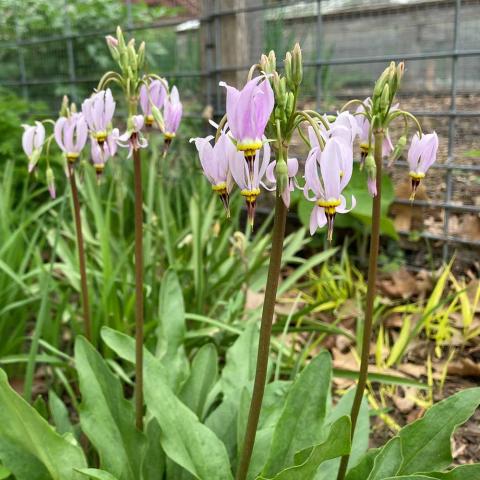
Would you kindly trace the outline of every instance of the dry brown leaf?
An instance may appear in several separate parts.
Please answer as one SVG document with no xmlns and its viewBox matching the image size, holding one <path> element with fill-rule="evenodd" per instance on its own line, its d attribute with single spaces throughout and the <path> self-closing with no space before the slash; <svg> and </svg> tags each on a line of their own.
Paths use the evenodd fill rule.
<svg viewBox="0 0 480 480">
<path fill-rule="evenodd" d="M 473 376 L 477 377 L 480 376 L 480 363 L 475 362 L 469 358 L 462 358 L 454 362 L 451 362 L 448 367 L 448 374 L 452 375 L 465 376 Z"/>
</svg>

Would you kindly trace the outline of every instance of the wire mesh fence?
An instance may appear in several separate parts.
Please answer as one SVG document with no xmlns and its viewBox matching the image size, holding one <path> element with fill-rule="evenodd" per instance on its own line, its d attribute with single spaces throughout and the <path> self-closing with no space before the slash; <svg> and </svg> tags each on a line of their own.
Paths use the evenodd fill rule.
<svg viewBox="0 0 480 480">
<path fill-rule="evenodd" d="M 449 257 L 453 248 L 465 247 L 462 252 L 474 259 L 480 245 L 480 94 L 480 0 L 320 0 L 302 1 L 218 0 L 149 2 L 157 8 L 152 20 L 152 10 L 138 10 L 137 2 L 115 2 L 117 10 L 108 14 L 108 22 L 96 21 L 96 28 L 85 30 L 81 19 L 93 15 L 102 16 L 102 11 L 88 12 L 88 2 L 69 0 L 50 0 L 49 7 L 56 9 L 55 22 L 45 23 L 48 19 L 31 19 L 26 8 L 21 13 L 8 10 L 1 27 L 0 59 L 3 67 L 0 71 L 0 86 L 13 90 L 31 101 L 51 99 L 50 109 L 54 110 L 63 94 L 68 93 L 78 101 L 93 88 L 102 72 L 112 64 L 103 40 L 117 23 L 148 44 L 147 66 L 179 85 L 190 116 L 198 122 L 208 105 L 216 118 L 224 114 L 224 96 L 217 83 L 222 80 L 235 84 L 242 83 L 250 65 L 258 61 L 260 54 L 274 48 L 279 59 L 298 41 L 304 53 L 305 65 L 304 83 L 305 105 L 327 111 L 337 110 L 345 99 L 367 96 L 375 80 L 390 60 L 406 60 L 407 69 L 399 101 L 419 117 L 427 130 L 436 130 L 440 138 L 439 159 L 426 183 L 427 190 L 419 195 L 414 214 L 404 188 L 406 161 L 398 161 L 391 170 L 397 188 L 395 204 L 392 210 L 397 228 L 408 243 L 412 238 L 412 230 L 418 230 L 420 237 L 442 248 L 444 260 Z"/>
</svg>

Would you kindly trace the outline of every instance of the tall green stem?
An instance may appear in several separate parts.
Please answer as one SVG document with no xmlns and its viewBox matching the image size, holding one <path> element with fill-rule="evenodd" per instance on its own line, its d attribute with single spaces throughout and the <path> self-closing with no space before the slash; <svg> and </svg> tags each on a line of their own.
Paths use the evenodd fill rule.
<svg viewBox="0 0 480 480">
<path fill-rule="evenodd" d="M 143 351 L 144 329 L 143 279 L 143 200 L 142 185 L 141 158 L 139 149 L 133 149 L 134 171 L 134 180 L 135 202 L 134 208 L 135 232 L 135 320 L 136 324 L 135 335 L 136 354 L 135 371 L 135 395 L 136 417 L 136 428 L 143 431 Z"/>
<path fill-rule="evenodd" d="M 280 272 L 287 210 L 283 202 L 282 197 L 277 195 L 276 199 L 274 223 L 272 234 L 272 245 L 262 316 L 253 394 L 249 413 L 241 459 L 238 467 L 236 480 L 245 480 L 248 470 L 253 450 L 259 418 L 264 394 L 267 372 L 272 324 L 277 291 Z"/>
<path fill-rule="evenodd" d="M 72 194 L 75 223 L 80 275 L 81 281 L 81 290 L 83 310 L 84 328 L 86 337 L 90 342 L 92 339 L 92 328 L 91 324 L 89 300 L 87 280 L 86 267 L 85 253 L 80 212 L 80 206 L 77 186 L 75 168 L 70 162 L 68 166 L 69 172 L 69 178 Z"/>
<path fill-rule="evenodd" d="M 379 129 L 374 132 L 375 138 L 375 147 L 374 152 L 376 167 L 376 172 L 377 194 L 373 199 L 372 210 L 372 227 L 370 245 L 367 291 L 364 326 L 359 377 L 351 412 L 351 420 L 352 424 L 351 437 L 353 438 L 368 376 L 369 354 L 373 320 L 374 301 L 376 292 L 376 283 L 380 230 L 381 208 L 382 149 L 384 134 L 383 129 Z M 342 457 L 337 480 L 344 480 L 348 465 L 349 456 Z"/>
</svg>

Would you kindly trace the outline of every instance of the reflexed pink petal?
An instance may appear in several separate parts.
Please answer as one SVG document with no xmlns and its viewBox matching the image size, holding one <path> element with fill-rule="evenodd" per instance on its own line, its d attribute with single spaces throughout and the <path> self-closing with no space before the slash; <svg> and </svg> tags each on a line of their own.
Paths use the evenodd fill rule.
<svg viewBox="0 0 480 480">
<path fill-rule="evenodd" d="M 368 190 L 371 196 L 374 197 L 377 195 L 377 186 L 376 179 L 374 178 L 368 178 L 367 182 Z"/>
<path fill-rule="evenodd" d="M 144 115 L 151 115 L 151 108 L 148 95 L 148 91 L 147 86 L 143 84 L 140 89 L 139 100 L 140 106 Z"/>
<path fill-rule="evenodd" d="M 282 198 L 286 207 L 289 208 L 290 204 L 290 195 L 291 197 L 290 189 L 287 187 L 282 193 Z"/>
<path fill-rule="evenodd" d="M 35 136 L 34 135 L 33 145 L 35 149 L 40 149 L 42 146 L 44 142 L 45 138 L 45 129 L 42 123 L 36 121 Z"/>
<path fill-rule="evenodd" d="M 390 137 L 388 131 L 386 131 L 385 134 L 382 147 L 382 156 L 385 157 L 389 156 L 392 151 L 394 150 L 394 146 L 393 145 Z"/>
<path fill-rule="evenodd" d="M 298 159 L 296 158 L 288 158 L 287 163 L 287 169 L 289 178 L 296 176 L 298 172 L 299 166 Z"/>
<path fill-rule="evenodd" d="M 76 141 L 74 145 L 74 150 L 72 151 L 79 153 L 84 147 L 86 143 L 88 136 L 88 128 L 87 124 L 83 115 L 79 115 L 76 120 L 75 124 L 76 134 Z"/>
<path fill-rule="evenodd" d="M 344 196 L 340 194 L 340 201 L 341 201 L 340 205 L 336 208 L 336 212 L 341 213 L 341 214 L 350 212 L 351 210 L 355 208 L 356 204 L 356 199 L 352 194 L 351 199 L 351 207 L 347 208 L 346 204 L 346 200 Z"/>
<path fill-rule="evenodd" d="M 247 189 L 248 187 L 246 179 L 249 175 L 246 171 L 246 164 L 243 152 L 237 152 L 235 156 L 230 161 L 230 171 L 235 181 L 241 190 L 243 189 Z"/>
<path fill-rule="evenodd" d="M 317 159 L 320 154 L 321 156 L 320 149 L 315 148 L 310 151 L 305 164 L 305 178 L 306 182 L 305 187 L 308 190 L 312 190 L 316 198 L 323 198 L 325 194 L 320 182 L 318 171 L 318 163 Z"/>
<path fill-rule="evenodd" d="M 276 161 L 272 161 L 268 166 L 266 171 L 266 175 L 265 175 L 267 179 L 270 183 L 276 183 L 275 171 Z"/>
<path fill-rule="evenodd" d="M 338 199 L 340 195 L 340 148 L 337 139 L 329 139 L 326 144 L 320 158 L 320 166 L 325 192 L 325 200 L 334 199 Z"/>
<path fill-rule="evenodd" d="M 315 205 L 311 212 L 309 226 L 310 231 L 310 235 L 313 235 L 317 229 L 318 228 L 317 213 L 317 209 L 319 209 L 319 207 Z"/>
<path fill-rule="evenodd" d="M 111 121 L 112 121 L 116 105 L 112 95 L 111 89 L 107 89 L 105 93 L 105 114 L 104 121 L 105 129 L 106 129 Z"/>
<path fill-rule="evenodd" d="M 54 136 L 57 144 L 62 151 L 66 152 L 66 148 L 63 142 L 63 131 L 66 121 L 67 123 L 67 118 L 65 117 L 60 117 L 56 122 L 54 128 Z"/>
<path fill-rule="evenodd" d="M 24 132 L 22 136 L 22 146 L 25 153 L 29 158 L 32 155 L 34 146 L 33 144 L 35 133 L 35 127 L 33 126 L 28 125 L 24 125 Z"/>
<path fill-rule="evenodd" d="M 224 82 L 220 82 L 218 86 L 225 87 L 227 91 L 226 98 L 226 112 L 230 129 L 231 129 L 233 135 L 237 140 L 239 137 L 239 131 L 238 126 L 236 120 L 236 112 L 237 106 L 240 96 L 240 91 L 233 87 L 228 85 Z"/>
<path fill-rule="evenodd" d="M 420 156 L 421 152 L 421 148 L 420 139 L 417 132 L 412 138 L 410 147 L 408 152 L 407 161 L 409 165 L 411 171 L 417 171 Z"/>
<path fill-rule="evenodd" d="M 420 161 L 418 168 L 418 173 L 426 173 L 427 171 L 436 160 L 436 157 L 439 143 L 437 134 L 434 132 L 431 134 L 424 134 L 421 140 L 424 145 L 421 156 Z"/>
</svg>

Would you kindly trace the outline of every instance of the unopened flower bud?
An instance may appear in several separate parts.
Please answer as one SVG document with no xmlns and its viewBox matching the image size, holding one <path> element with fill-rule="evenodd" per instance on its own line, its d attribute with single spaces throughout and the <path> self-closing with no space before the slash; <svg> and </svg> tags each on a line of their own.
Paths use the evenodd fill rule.
<svg viewBox="0 0 480 480">
<path fill-rule="evenodd" d="M 381 97 L 384 87 L 388 80 L 390 72 L 390 67 L 389 65 L 382 73 L 378 80 L 376 81 L 372 98 L 374 102 L 376 99 Z"/>
<path fill-rule="evenodd" d="M 262 54 L 260 60 L 260 66 L 262 71 L 267 73 L 267 72 L 269 69 L 269 64 L 268 57 L 264 54 Z"/>
<path fill-rule="evenodd" d="M 138 70 L 138 62 L 134 44 L 135 43 L 134 39 L 131 39 L 127 46 L 128 58 L 128 62 L 129 66 L 134 73 Z"/>
<path fill-rule="evenodd" d="M 141 69 L 142 69 L 145 63 L 145 42 L 142 41 L 140 45 L 138 50 L 137 57 L 138 68 Z"/>
<path fill-rule="evenodd" d="M 62 101 L 61 107 L 59 112 L 59 116 L 62 117 L 67 117 L 68 115 L 69 101 L 68 96 L 64 95 Z"/>
<path fill-rule="evenodd" d="M 290 52 L 287 52 L 286 55 L 284 62 L 285 76 L 290 87 L 293 85 L 292 70 L 292 56 Z"/>
<path fill-rule="evenodd" d="M 73 101 L 70 105 L 70 113 L 77 113 L 77 107 L 75 103 Z"/>
<path fill-rule="evenodd" d="M 396 144 L 392 154 L 390 163 L 392 163 L 400 158 L 401 154 L 402 154 L 407 142 L 407 138 L 406 135 L 402 135 L 398 140 Z"/>
<path fill-rule="evenodd" d="M 56 197 L 55 180 L 53 170 L 49 166 L 46 171 L 46 175 L 47 185 L 49 192 L 52 198 L 55 199 Z"/>
<path fill-rule="evenodd" d="M 295 106 L 295 97 L 293 93 L 294 92 L 288 92 L 287 96 L 287 100 L 285 108 L 285 112 L 288 119 L 292 114 Z"/>
<path fill-rule="evenodd" d="M 296 43 L 292 52 L 292 78 L 293 82 L 297 87 L 301 84 L 303 76 L 302 54 L 300 46 L 298 43 Z"/>
<path fill-rule="evenodd" d="M 390 88 L 388 82 L 384 87 L 380 100 L 380 109 L 383 114 L 386 114 L 390 106 L 391 101 L 390 94 Z"/>
<path fill-rule="evenodd" d="M 280 195 L 288 186 L 288 169 L 287 164 L 284 159 L 280 159 L 282 160 L 277 160 L 275 170 L 276 181 L 277 187 L 277 194 Z"/>
<path fill-rule="evenodd" d="M 151 108 L 152 115 L 158 127 L 161 131 L 164 131 L 165 129 L 163 116 L 160 110 L 156 105 L 152 105 Z"/>
<path fill-rule="evenodd" d="M 124 38 L 123 33 L 120 26 L 117 26 L 116 33 L 118 45 L 118 49 L 121 54 L 126 48 L 126 46 Z"/>
<path fill-rule="evenodd" d="M 286 98 L 287 92 L 286 81 L 285 77 L 280 78 L 280 77 L 276 71 L 273 75 L 273 87 L 275 95 L 276 102 L 278 106 L 279 106 L 283 109 L 286 105 L 287 97 Z"/>
<path fill-rule="evenodd" d="M 105 37 L 107 44 L 113 59 L 118 62 L 120 58 L 120 54 L 118 50 L 118 40 L 114 37 L 110 35 L 109 35 Z"/>
<path fill-rule="evenodd" d="M 274 71 L 276 70 L 276 56 L 274 50 L 271 50 L 268 55 L 268 58 L 271 70 Z"/>
<path fill-rule="evenodd" d="M 400 84 L 404 74 L 404 69 L 405 67 L 404 62 L 400 62 L 397 66 L 396 68 L 397 78 L 398 83 Z"/>
</svg>

